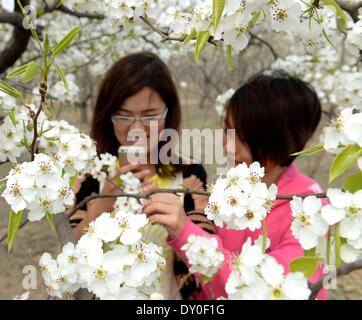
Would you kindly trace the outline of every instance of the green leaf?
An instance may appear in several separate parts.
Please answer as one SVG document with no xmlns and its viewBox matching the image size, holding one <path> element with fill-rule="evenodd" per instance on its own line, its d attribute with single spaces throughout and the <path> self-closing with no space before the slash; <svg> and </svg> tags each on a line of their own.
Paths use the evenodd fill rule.
<svg viewBox="0 0 362 320">
<path fill-rule="evenodd" d="M 19 91 L 7 83 L 1 80 L 0 81 L 0 91 L 1 91 L 7 94 L 20 100 L 21 102 L 26 103 L 25 99 Z"/>
<path fill-rule="evenodd" d="M 52 50 L 53 56 L 57 56 L 58 55 L 71 43 L 75 36 L 79 33 L 80 29 L 80 27 L 78 26 L 69 31 L 69 33 L 61 40 L 60 40 Z"/>
<path fill-rule="evenodd" d="M 227 64 L 228 69 L 230 72 L 233 68 L 233 56 L 232 54 L 233 50 L 232 45 L 227 45 L 226 48 Z"/>
<path fill-rule="evenodd" d="M 117 186 L 122 186 L 123 184 L 123 180 L 119 177 L 121 176 L 116 176 L 114 179 L 115 182 Z"/>
<path fill-rule="evenodd" d="M 213 0 L 213 8 L 212 19 L 212 23 L 214 30 L 216 30 L 219 24 L 222 17 L 225 5 L 225 0 Z"/>
<path fill-rule="evenodd" d="M 27 66 L 24 77 L 22 80 L 23 83 L 26 83 L 34 79 L 41 71 L 41 69 L 38 63 L 33 61 L 27 65 Z"/>
<path fill-rule="evenodd" d="M 43 44 L 44 56 L 48 56 L 49 55 L 50 43 L 48 33 L 46 33 L 45 38 L 43 42 Z"/>
<path fill-rule="evenodd" d="M 6 183 L 2 183 L 1 185 L 0 183 L 0 191 L 4 190 L 6 187 Z"/>
<path fill-rule="evenodd" d="M 15 128 L 17 124 L 17 122 L 15 118 L 14 112 L 12 111 L 11 110 L 8 114 L 9 117 L 11 121 L 14 126 Z"/>
<path fill-rule="evenodd" d="M 297 152 L 290 155 L 292 156 L 310 155 L 312 154 L 320 152 L 324 150 L 323 144 L 319 144 L 305 149 L 299 152 Z"/>
<path fill-rule="evenodd" d="M 195 38 L 197 34 L 197 32 L 195 28 L 193 28 L 191 32 L 185 39 L 183 42 L 183 46 L 184 45 L 188 44 L 191 40 Z"/>
<path fill-rule="evenodd" d="M 357 145 L 348 145 L 343 149 L 341 153 L 338 154 L 333 163 L 330 169 L 329 176 L 329 182 L 331 182 L 344 173 L 362 154 L 362 148 Z"/>
<path fill-rule="evenodd" d="M 50 214 L 48 211 L 46 214 L 46 218 L 48 222 L 48 223 L 50 226 L 52 231 L 55 233 L 56 231 L 54 223 L 54 214 Z"/>
<path fill-rule="evenodd" d="M 362 172 L 360 172 L 348 177 L 344 180 L 343 187 L 343 189 L 352 193 L 354 193 L 358 191 L 358 190 L 362 190 Z"/>
<path fill-rule="evenodd" d="M 77 175 L 75 175 L 69 178 L 69 182 L 70 186 L 73 186 L 77 178 Z"/>
<path fill-rule="evenodd" d="M 304 251 L 304 256 L 311 257 L 315 257 L 316 253 L 316 248 L 311 248 L 313 249 L 305 250 Z"/>
<path fill-rule="evenodd" d="M 66 89 L 67 90 L 69 90 L 69 86 L 67 82 L 63 71 L 60 66 L 56 63 L 55 64 L 55 68 L 58 75 L 62 82 L 63 82 Z"/>
<path fill-rule="evenodd" d="M 24 64 L 26 65 L 23 65 L 15 69 L 8 74 L 7 74 L 6 78 L 10 79 L 11 78 L 15 77 L 24 73 L 26 69 L 28 64 Z"/>
<path fill-rule="evenodd" d="M 261 10 L 260 10 L 258 11 L 257 11 L 252 14 L 252 18 L 249 22 L 247 28 L 250 29 L 253 27 L 258 20 L 261 14 Z"/>
<path fill-rule="evenodd" d="M 290 261 L 289 267 L 292 272 L 302 272 L 305 276 L 307 278 L 311 277 L 315 272 L 319 264 L 320 260 L 320 258 L 315 256 L 307 256 L 305 257 L 301 257 L 296 259 L 291 262 Z"/>
<path fill-rule="evenodd" d="M 195 50 L 194 54 L 196 62 L 197 63 L 198 63 L 200 55 L 206 44 L 208 40 L 210 35 L 210 31 L 201 31 L 197 36 L 196 42 L 195 45 Z"/>
<path fill-rule="evenodd" d="M 22 221 L 23 213 L 23 211 L 19 211 L 18 213 L 11 210 L 9 215 L 8 232 L 7 238 L 8 248 L 9 253 L 12 247 L 18 230 Z"/>
<path fill-rule="evenodd" d="M 323 27 L 322 33 L 325 38 L 330 45 L 334 48 L 336 49 L 335 45 L 333 43 L 329 37 L 325 29 Z"/>
</svg>

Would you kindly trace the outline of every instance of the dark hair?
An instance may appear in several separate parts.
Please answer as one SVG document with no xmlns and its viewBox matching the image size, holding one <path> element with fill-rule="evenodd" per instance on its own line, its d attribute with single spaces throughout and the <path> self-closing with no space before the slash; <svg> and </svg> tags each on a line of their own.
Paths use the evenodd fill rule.
<svg viewBox="0 0 362 320">
<path fill-rule="evenodd" d="M 272 75 L 260 74 L 251 79 L 237 90 L 227 105 L 227 115 L 232 115 L 237 137 L 249 147 L 253 160 L 259 162 L 265 166 L 267 159 L 282 166 L 289 166 L 296 157 L 290 155 L 303 149 L 306 143 L 316 129 L 321 117 L 321 104 L 315 91 L 310 85 L 283 72 L 279 72 Z"/>
<path fill-rule="evenodd" d="M 98 153 L 110 153 L 117 156 L 119 144 L 114 132 L 111 116 L 119 109 L 126 99 L 136 94 L 146 87 L 156 91 L 165 103 L 168 111 L 165 123 L 166 128 L 177 130 L 179 129 L 181 118 L 180 103 L 175 84 L 167 67 L 161 59 L 152 53 L 148 52 L 141 52 L 124 56 L 110 68 L 107 73 L 101 84 L 95 108 L 91 132 L 91 137 L 96 141 Z M 167 166 L 160 164 L 157 167 L 157 172 L 162 175 L 173 174 Z M 159 143 L 159 149 L 167 142 L 163 141 Z"/>
</svg>

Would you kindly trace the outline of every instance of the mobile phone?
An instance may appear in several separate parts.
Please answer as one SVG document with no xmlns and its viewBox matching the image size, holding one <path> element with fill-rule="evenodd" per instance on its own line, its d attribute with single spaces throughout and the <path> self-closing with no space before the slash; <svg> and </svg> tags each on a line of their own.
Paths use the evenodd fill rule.
<svg viewBox="0 0 362 320">
<path fill-rule="evenodd" d="M 124 165 L 128 163 L 137 161 L 141 163 L 146 160 L 144 159 L 145 151 L 144 147 L 140 146 L 120 146 L 118 150 L 118 157 L 120 165 Z"/>
</svg>

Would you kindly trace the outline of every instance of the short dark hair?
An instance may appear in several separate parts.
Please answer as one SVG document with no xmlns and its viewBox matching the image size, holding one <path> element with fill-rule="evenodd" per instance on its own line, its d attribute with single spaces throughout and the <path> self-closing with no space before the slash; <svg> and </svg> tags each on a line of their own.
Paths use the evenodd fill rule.
<svg viewBox="0 0 362 320">
<path fill-rule="evenodd" d="M 226 111 L 227 116 L 232 115 L 237 137 L 249 147 L 253 160 L 265 165 L 267 160 L 271 161 L 282 166 L 289 166 L 295 158 L 292 154 L 302 150 L 308 140 L 314 132 L 321 118 L 321 105 L 315 90 L 306 82 L 280 71 L 271 75 L 259 74 L 252 78 L 238 89 L 229 101 Z"/>
<path fill-rule="evenodd" d="M 181 119 L 180 103 L 176 88 L 169 70 L 163 61 L 159 57 L 152 53 L 148 52 L 141 52 L 128 55 L 122 58 L 109 69 L 101 84 L 95 108 L 91 131 L 91 137 L 96 141 L 98 153 L 110 153 L 117 156 L 119 144 L 114 132 L 111 116 L 119 109 L 126 99 L 136 94 L 146 87 L 151 89 L 158 93 L 161 98 L 165 103 L 168 111 L 165 123 L 166 128 L 179 130 Z M 168 167 L 159 163 L 156 170 L 161 174 L 170 174 Z M 167 142 L 159 142 L 159 149 Z"/>
</svg>

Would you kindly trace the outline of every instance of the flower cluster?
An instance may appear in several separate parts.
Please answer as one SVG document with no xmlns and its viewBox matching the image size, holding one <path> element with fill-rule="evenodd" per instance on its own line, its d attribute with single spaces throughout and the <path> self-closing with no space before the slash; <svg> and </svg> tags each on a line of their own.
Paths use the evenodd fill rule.
<svg viewBox="0 0 362 320">
<path fill-rule="evenodd" d="M 252 244 L 251 238 L 248 238 L 244 245 L 240 254 L 233 262 L 232 271 L 226 284 L 226 291 L 229 299 L 240 300 L 307 300 L 311 292 L 308 286 L 308 282 L 303 273 L 297 272 L 284 275 L 284 269 L 282 265 L 278 264 L 274 257 L 262 253 L 262 247 L 257 243 Z"/>
<path fill-rule="evenodd" d="M 304 250 L 316 249 L 316 253 L 328 261 L 335 260 L 336 253 L 331 251 L 327 252 L 327 245 L 326 241 L 330 241 L 328 247 L 334 247 L 330 245 L 335 242 L 337 236 L 342 245 L 340 251 L 340 258 L 346 263 L 355 261 L 362 252 L 362 191 L 358 191 L 353 194 L 336 188 L 330 188 L 327 192 L 329 203 L 322 207 L 322 201 L 314 196 L 308 196 L 303 200 L 298 197 L 294 197 L 290 204 L 292 209 L 293 221 L 291 227 L 292 232 L 294 236 L 300 243 Z M 329 231 L 329 236 L 326 235 Z"/>
<path fill-rule="evenodd" d="M 225 107 L 227 102 L 228 102 L 235 92 L 235 90 L 231 88 L 232 89 L 229 89 L 225 92 L 222 94 L 217 96 L 215 104 L 215 108 L 218 115 L 222 117 L 225 113 Z"/>
<path fill-rule="evenodd" d="M 273 202 L 276 198 L 277 192 L 277 187 L 273 184 L 268 189 L 267 184 L 260 182 L 264 175 L 264 168 L 261 168 L 259 162 L 254 162 L 249 167 L 244 163 L 240 164 L 234 168 L 229 169 L 225 178 L 219 178 L 213 187 L 211 195 L 209 199 L 208 205 L 205 210 L 208 219 L 213 220 L 216 225 L 222 228 L 225 223 L 228 229 L 240 230 L 249 229 L 253 231 L 260 228 L 263 220 L 272 208 Z"/>
<path fill-rule="evenodd" d="M 117 168 L 117 157 L 114 156 L 108 153 L 104 153 L 106 154 L 100 154 L 100 156 L 93 159 L 92 166 L 90 172 L 93 178 L 97 179 L 101 183 L 105 181 L 107 178 L 111 178 L 116 176 Z"/>
<path fill-rule="evenodd" d="M 336 24 L 333 18 L 336 14 L 330 6 L 314 7 L 314 19 L 307 19 L 310 17 L 305 12 L 313 4 L 296 0 L 280 0 L 276 1 L 258 0 L 248 0 L 244 1 L 236 0 L 225 1 L 224 7 L 220 22 L 216 28 L 212 25 L 213 13 L 212 1 L 176 1 L 172 3 L 160 0 L 144 0 L 140 1 L 130 0 L 115 1 L 109 0 L 102 2 L 83 0 L 68 0 L 64 3 L 72 8 L 100 12 L 126 26 L 131 22 L 138 22 L 140 17 L 150 19 L 161 30 L 167 26 L 170 30 L 169 34 L 176 37 L 208 31 L 215 41 L 222 40 L 225 45 L 231 45 L 235 51 L 243 50 L 248 45 L 250 38 L 248 31 L 256 25 L 266 24 L 274 31 L 292 33 L 302 38 L 307 47 L 318 45 L 323 37 L 323 32 L 334 32 Z"/>
<path fill-rule="evenodd" d="M 46 215 L 53 215 L 65 211 L 65 208 L 73 204 L 74 194 L 70 186 L 68 174 L 64 174 L 64 166 L 61 160 L 56 157 L 50 157 L 44 154 L 36 154 L 33 162 L 25 162 L 17 166 L 10 171 L 7 179 L 6 188 L 2 195 L 15 213 L 25 209 L 29 210 L 28 219 L 31 221 L 39 220 Z"/>
<path fill-rule="evenodd" d="M 192 235 L 188 237 L 187 242 L 181 249 L 184 250 L 189 263 L 191 264 L 190 272 L 198 273 L 202 276 L 207 280 L 212 278 L 215 274 L 222 264 L 224 260 L 224 255 L 220 252 L 218 247 L 218 243 L 216 239 L 211 237 L 205 237 Z"/>
<path fill-rule="evenodd" d="M 9 161 L 16 163 L 21 154 L 26 151 L 33 138 L 33 127 L 32 116 L 37 108 L 32 104 L 26 107 L 24 106 L 19 107 L 14 105 L 14 109 L 8 113 L 8 114 L 3 120 L 3 122 L 0 126 L 0 161 Z M 46 118 L 42 112 L 39 116 L 39 121 L 44 121 Z"/>
<path fill-rule="evenodd" d="M 89 172 L 92 162 L 96 155 L 96 149 L 94 141 L 88 136 L 79 132 L 79 130 L 64 120 L 58 121 L 48 119 L 44 112 L 40 112 L 37 122 L 38 142 L 38 152 L 50 155 L 56 154 L 61 157 L 65 167 L 65 171 L 71 176 L 82 175 Z M 18 106 L 4 118 L 4 120 L 0 127 L 0 161 L 9 161 L 16 163 L 22 153 L 29 150 L 34 136 L 34 127 L 33 120 L 36 110 L 36 106 L 32 104 L 28 106 Z"/>
<path fill-rule="evenodd" d="M 80 288 L 85 288 L 101 299 L 145 299 L 158 290 L 158 280 L 165 267 L 165 260 L 162 256 L 162 248 L 151 242 L 143 242 L 141 230 L 149 222 L 144 214 L 136 214 L 124 211 L 115 211 L 111 213 L 104 213 L 89 225 L 88 230 L 74 247 L 73 243 L 65 245 L 62 252 L 54 261 L 47 252 L 41 257 L 40 264 L 45 283 L 50 295 L 61 298 L 67 297 Z"/>
</svg>

